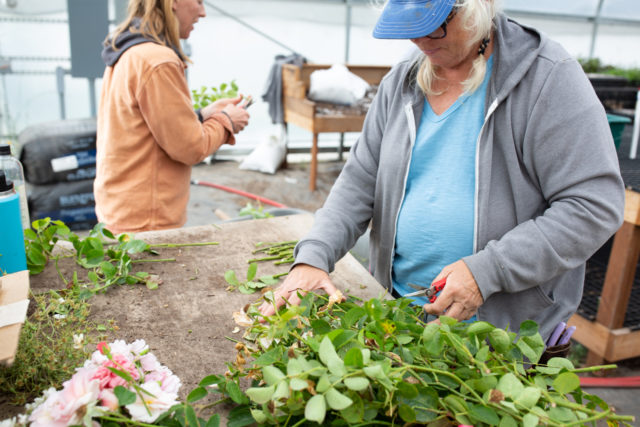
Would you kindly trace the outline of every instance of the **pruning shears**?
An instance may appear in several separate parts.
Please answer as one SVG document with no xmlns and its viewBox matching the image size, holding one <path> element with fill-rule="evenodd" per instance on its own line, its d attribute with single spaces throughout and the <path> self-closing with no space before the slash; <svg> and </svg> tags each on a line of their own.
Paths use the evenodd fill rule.
<svg viewBox="0 0 640 427">
<path fill-rule="evenodd" d="M 435 282 L 432 286 L 426 287 L 409 283 L 407 285 L 419 291 L 410 293 L 403 295 L 406 297 L 424 296 L 429 299 L 430 303 L 434 303 L 437 298 L 437 293 L 443 290 L 444 286 L 445 288 L 447 278 L 445 277 Z"/>
</svg>

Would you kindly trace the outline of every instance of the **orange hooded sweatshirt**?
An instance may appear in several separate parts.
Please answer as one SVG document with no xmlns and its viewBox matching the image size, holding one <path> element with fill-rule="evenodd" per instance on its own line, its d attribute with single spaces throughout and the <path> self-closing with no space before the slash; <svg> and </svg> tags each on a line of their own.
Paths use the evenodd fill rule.
<svg viewBox="0 0 640 427">
<path fill-rule="evenodd" d="M 216 114 L 201 123 L 193 109 L 184 72 L 186 65 L 171 48 L 151 42 L 144 42 L 128 48 L 119 57 L 113 66 L 107 66 L 104 74 L 97 123 L 97 168 L 94 186 L 97 219 L 115 233 L 174 228 L 181 227 L 186 221 L 186 209 L 189 197 L 191 166 L 200 162 L 224 144 L 235 144 L 231 121 L 223 114 Z"/>
</svg>

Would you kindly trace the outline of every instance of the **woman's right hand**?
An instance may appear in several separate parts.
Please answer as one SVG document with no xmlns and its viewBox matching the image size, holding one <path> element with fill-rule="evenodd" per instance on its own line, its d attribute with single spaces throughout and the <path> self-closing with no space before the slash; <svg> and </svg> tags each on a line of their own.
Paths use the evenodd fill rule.
<svg viewBox="0 0 640 427">
<path fill-rule="evenodd" d="M 244 129 L 248 124 L 249 118 L 250 116 L 246 109 L 235 104 L 230 103 L 225 106 L 222 110 L 222 112 L 226 113 L 232 122 L 233 124 L 234 133 L 238 133 Z"/>
<path fill-rule="evenodd" d="M 300 293 L 303 297 L 308 292 L 322 289 L 330 296 L 334 295 L 337 291 L 337 289 L 330 279 L 328 273 L 323 270 L 304 264 L 298 264 L 289 273 L 283 283 L 278 288 L 274 290 L 274 303 L 264 302 L 259 309 L 262 315 L 269 316 L 275 314 L 276 309 L 282 306 L 286 301 L 293 305 L 299 305 L 301 300 L 297 293 Z"/>
</svg>

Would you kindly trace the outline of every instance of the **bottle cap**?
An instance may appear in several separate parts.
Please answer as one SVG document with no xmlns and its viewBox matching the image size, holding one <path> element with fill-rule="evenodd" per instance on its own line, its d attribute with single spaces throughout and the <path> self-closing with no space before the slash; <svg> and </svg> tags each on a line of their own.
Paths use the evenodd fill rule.
<svg viewBox="0 0 640 427">
<path fill-rule="evenodd" d="M 10 145 L 6 144 L 1 144 L 0 147 L 0 155 L 11 155 L 11 149 Z"/>
<path fill-rule="evenodd" d="M 0 193 L 8 191 L 13 190 L 14 186 L 12 181 L 6 178 L 5 172 L 2 170 L 0 170 Z"/>
</svg>

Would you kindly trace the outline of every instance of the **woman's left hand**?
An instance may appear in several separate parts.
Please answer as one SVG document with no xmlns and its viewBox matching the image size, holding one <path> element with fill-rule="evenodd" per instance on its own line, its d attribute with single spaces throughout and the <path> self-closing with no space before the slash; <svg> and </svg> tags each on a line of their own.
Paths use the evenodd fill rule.
<svg viewBox="0 0 640 427">
<path fill-rule="evenodd" d="M 445 287 L 438 296 L 435 302 L 431 304 L 425 304 L 423 307 L 426 313 L 433 315 L 444 315 L 455 318 L 459 320 L 466 320 L 472 317 L 483 302 L 483 298 L 476 282 L 471 272 L 463 261 L 460 260 L 443 268 L 433 282 L 435 282 L 445 277 L 447 278 Z"/>
</svg>

